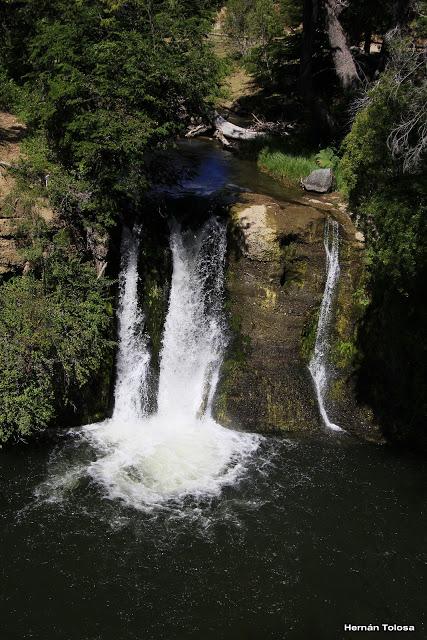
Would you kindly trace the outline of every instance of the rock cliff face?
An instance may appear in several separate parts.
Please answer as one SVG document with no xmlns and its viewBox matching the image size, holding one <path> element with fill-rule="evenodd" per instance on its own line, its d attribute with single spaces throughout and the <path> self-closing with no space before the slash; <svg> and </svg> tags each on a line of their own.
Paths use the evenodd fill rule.
<svg viewBox="0 0 427 640">
<path fill-rule="evenodd" d="M 331 200 L 337 205 L 333 214 L 340 224 L 341 245 L 340 250 L 340 260 L 341 272 L 334 304 L 334 317 L 331 329 L 331 347 L 330 351 L 331 377 L 327 400 L 329 417 L 343 428 L 364 439 L 379 442 L 384 442 L 379 426 L 375 421 L 371 408 L 361 402 L 357 391 L 359 354 L 357 333 L 361 319 L 365 311 L 366 297 L 364 286 L 365 271 L 364 266 L 364 238 L 362 233 L 356 230 L 343 205 L 333 196 L 329 196 L 327 200 Z"/>
<path fill-rule="evenodd" d="M 352 306 L 352 291 L 361 267 L 361 244 L 356 239 L 356 230 L 347 214 L 339 208 L 337 199 L 317 200 L 304 196 L 292 202 L 281 203 L 257 194 L 244 194 L 231 212 L 230 249 L 227 272 L 228 310 L 232 335 L 227 356 L 224 363 L 215 405 L 216 418 L 223 424 L 258 431 L 296 431 L 318 429 L 321 425 L 311 378 L 307 366 L 312 352 L 317 324 L 317 314 L 322 296 L 325 279 L 325 253 L 323 243 L 324 222 L 327 215 L 340 221 L 343 253 L 342 269 L 341 302 L 336 304 L 337 311 L 348 315 L 346 332 L 354 329 L 348 305 Z M 333 380 L 331 388 L 334 393 L 334 414 L 348 403 L 344 428 L 357 431 L 358 411 L 356 404 L 343 402 L 347 390 L 351 390 L 350 375 L 346 369 L 345 380 L 337 385 Z"/>
</svg>

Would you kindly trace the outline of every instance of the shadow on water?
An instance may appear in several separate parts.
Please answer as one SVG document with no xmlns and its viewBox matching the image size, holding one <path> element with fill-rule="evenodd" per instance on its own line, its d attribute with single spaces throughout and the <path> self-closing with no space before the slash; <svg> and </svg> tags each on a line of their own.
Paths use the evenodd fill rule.
<svg viewBox="0 0 427 640">
<path fill-rule="evenodd" d="M 174 167 L 177 174 L 182 173 L 183 177 L 179 181 L 178 186 L 165 183 L 158 184 L 154 189 L 154 193 L 162 193 L 177 198 L 185 196 L 222 197 L 247 191 L 264 194 L 282 200 L 292 200 L 300 194 L 296 188 L 285 187 L 266 174 L 258 170 L 255 162 L 237 157 L 234 153 L 223 149 L 217 144 L 207 139 L 199 139 L 192 140 L 182 140 L 178 142 L 176 149 L 168 152 L 167 157 Z"/>
</svg>

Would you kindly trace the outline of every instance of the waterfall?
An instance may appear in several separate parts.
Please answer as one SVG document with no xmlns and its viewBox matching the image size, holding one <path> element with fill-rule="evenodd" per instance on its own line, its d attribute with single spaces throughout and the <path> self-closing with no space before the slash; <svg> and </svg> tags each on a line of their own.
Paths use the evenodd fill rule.
<svg viewBox="0 0 427 640">
<path fill-rule="evenodd" d="M 320 413 L 325 426 L 336 431 L 342 431 L 341 427 L 331 422 L 328 416 L 325 404 L 325 399 L 328 388 L 328 366 L 330 326 L 333 300 L 340 274 L 339 257 L 339 226 L 337 221 L 328 218 L 325 223 L 324 234 L 324 244 L 326 255 L 326 281 L 320 309 L 313 356 L 310 361 L 309 368 L 315 387 Z"/>
<path fill-rule="evenodd" d="M 121 293 L 119 301 L 118 318 L 118 344 L 117 373 L 115 391 L 114 421 L 135 421 L 145 415 L 148 400 L 147 395 L 147 380 L 150 359 L 145 338 L 143 332 L 143 319 L 138 304 L 138 255 L 141 229 L 137 226 L 132 233 L 126 226 L 122 233 L 121 256 L 121 267 L 119 283 Z"/>
<path fill-rule="evenodd" d="M 159 413 L 165 415 L 171 412 L 176 416 L 201 415 L 209 411 L 215 384 L 225 345 L 222 311 L 222 303 L 226 244 L 225 227 L 216 220 L 212 220 L 196 235 L 189 233 L 184 235 L 176 229 L 172 232 L 171 243 L 174 266 L 168 316 L 166 320 L 161 361 L 158 400 Z"/>
<path fill-rule="evenodd" d="M 212 418 L 211 408 L 226 343 L 226 335 L 223 316 L 223 292 L 226 233 L 225 225 L 217 219 L 211 219 L 197 232 L 183 231 L 176 225 L 171 232 L 171 247 L 173 259 L 173 270 L 169 306 L 165 324 L 161 354 L 157 412 L 153 415 L 147 415 L 149 357 L 148 342 L 143 333 L 144 320 L 137 304 L 139 230 L 123 232 L 118 318 L 119 322 L 119 342 L 114 414 L 110 420 L 84 427 L 83 436 L 93 446 L 95 457 L 86 470 L 109 498 L 118 498 L 131 506 L 142 509 L 150 509 L 171 499 L 181 499 L 188 495 L 196 496 L 217 495 L 225 485 L 236 482 L 245 470 L 247 461 L 258 446 L 261 437 L 225 429 Z"/>
</svg>

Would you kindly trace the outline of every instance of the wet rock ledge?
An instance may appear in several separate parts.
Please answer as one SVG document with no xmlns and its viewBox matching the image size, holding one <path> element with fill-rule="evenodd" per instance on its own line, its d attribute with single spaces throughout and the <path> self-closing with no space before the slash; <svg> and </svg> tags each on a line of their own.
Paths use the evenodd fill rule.
<svg viewBox="0 0 427 640">
<path fill-rule="evenodd" d="M 361 272 L 363 245 L 351 220 L 334 195 L 322 196 L 318 199 L 302 196 L 290 202 L 279 202 L 261 194 L 245 193 L 232 208 L 226 281 L 227 304 L 231 333 L 229 348 L 223 367 L 215 403 L 216 418 L 224 425 L 262 432 L 315 430 L 322 427 L 308 364 L 313 349 L 319 308 L 325 281 L 325 253 L 323 243 L 324 223 L 326 216 L 332 216 L 341 223 L 341 280 L 336 302 L 336 323 L 343 325 L 339 317 L 341 311 L 346 314 L 345 333 L 353 332 L 351 306 L 353 288 Z M 346 362 L 346 367 L 334 366 L 329 403 L 333 418 L 339 412 L 343 428 L 374 439 L 376 432 L 368 410 L 356 404 L 352 369 Z M 339 338 L 333 326 L 334 340 Z"/>
</svg>

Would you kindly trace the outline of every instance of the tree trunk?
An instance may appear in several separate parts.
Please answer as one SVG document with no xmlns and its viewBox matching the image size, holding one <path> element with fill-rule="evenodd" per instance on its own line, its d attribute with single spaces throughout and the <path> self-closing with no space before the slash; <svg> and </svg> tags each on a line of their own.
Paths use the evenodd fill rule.
<svg viewBox="0 0 427 640">
<path fill-rule="evenodd" d="M 320 130 L 321 134 L 328 136 L 334 128 L 335 124 L 326 106 L 320 97 L 315 94 L 313 83 L 313 74 L 312 63 L 315 41 L 315 36 L 318 19 L 319 9 L 318 0 L 304 0 L 303 17 L 303 42 L 300 61 L 300 90 L 304 102 L 311 111 L 313 120 Z"/>
<path fill-rule="evenodd" d="M 229 139 L 236 140 L 250 140 L 261 137 L 266 135 L 265 132 L 255 131 L 248 129 L 235 125 L 227 121 L 221 116 L 217 114 L 214 120 L 214 124 L 217 131 L 218 131 L 224 136 Z"/>
<path fill-rule="evenodd" d="M 366 54 L 370 54 L 370 50 L 372 41 L 372 33 L 371 31 L 367 31 L 365 34 L 364 41 L 364 51 Z"/>
<path fill-rule="evenodd" d="M 359 84 L 360 80 L 355 63 L 348 45 L 346 35 L 339 20 L 339 16 L 341 12 L 345 7 L 343 0 L 324 0 L 324 4 L 326 12 L 326 27 L 336 72 L 342 87 L 346 91 L 352 90 Z"/>
<path fill-rule="evenodd" d="M 314 38 L 318 15 L 318 0 L 304 0 L 303 17 L 303 42 L 301 54 L 300 69 L 300 82 L 302 97 L 308 102 L 312 100 L 314 92 L 313 88 L 312 69 L 312 60 L 314 45 Z"/>
</svg>

